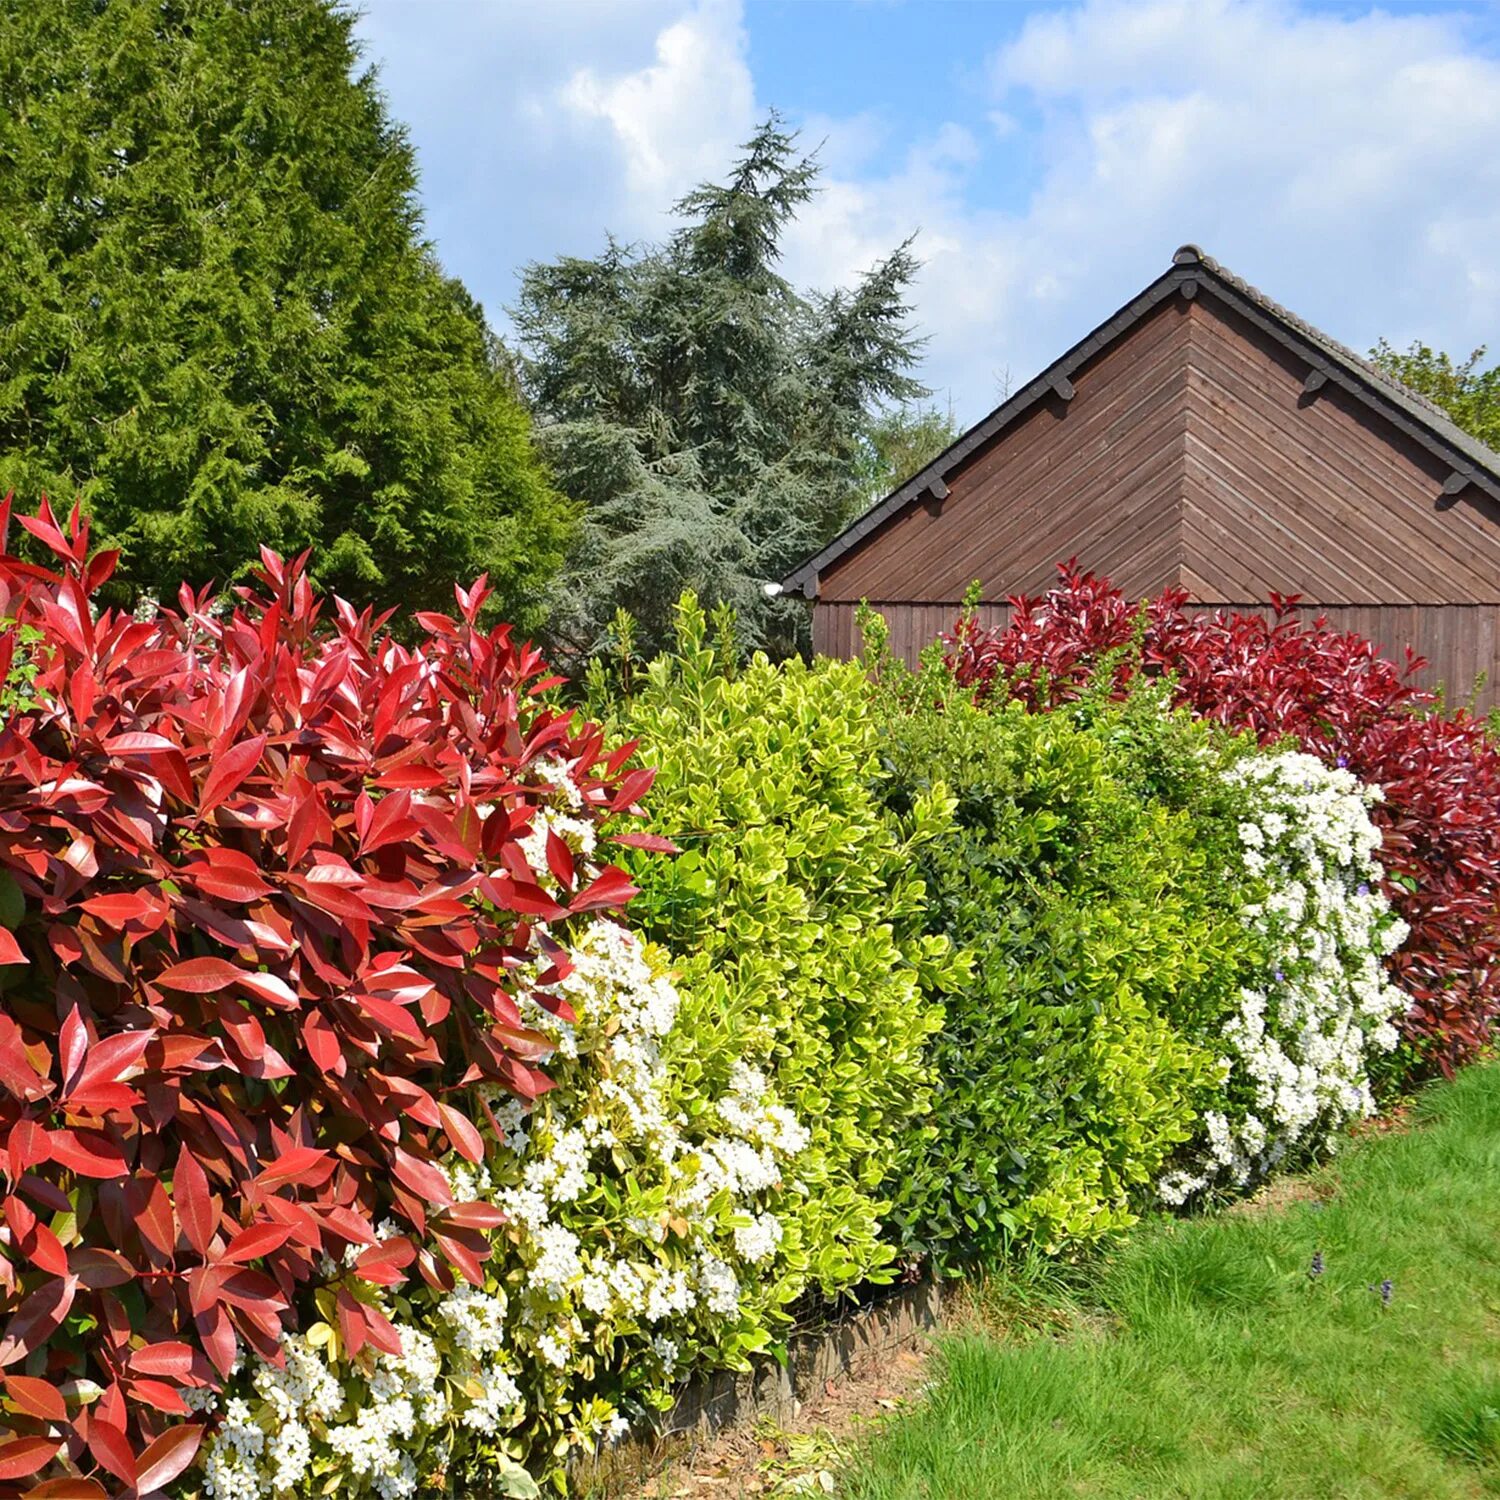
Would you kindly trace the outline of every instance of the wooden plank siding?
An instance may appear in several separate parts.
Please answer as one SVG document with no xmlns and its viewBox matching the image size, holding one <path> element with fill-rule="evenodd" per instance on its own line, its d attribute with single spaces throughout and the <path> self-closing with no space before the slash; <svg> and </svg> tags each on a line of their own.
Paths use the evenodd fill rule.
<svg viewBox="0 0 1500 1500">
<path fill-rule="evenodd" d="M 1443 687 L 1450 707 L 1471 701 L 1480 713 L 1500 703 L 1500 604 L 1397 605 L 1320 605 L 1302 612 L 1305 619 L 1323 615 L 1331 628 L 1353 631 L 1374 641 L 1393 661 L 1404 662 L 1408 644 L 1429 660 L 1429 665 L 1414 676 L 1415 683 L 1428 688 Z M 881 602 L 874 605 L 889 623 L 891 651 L 913 666 L 923 649 L 951 627 L 959 612 L 959 600 L 934 603 Z M 833 602 L 819 605 L 813 619 L 814 653 L 851 660 L 861 653 L 855 618 L 857 603 Z M 979 620 L 987 628 L 1004 626 L 1011 610 L 1005 602 L 980 604 Z M 1228 602 L 1206 607 L 1206 612 L 1267 613 L 1263 602 Z M 1483 672 L 1488 679 L 1475 693 L 1476 678 Z"/>
<path fill-rule="evenodd" d="M 1482 709 L 1500 703 L 1500 505 L 1476 483 L 1444 496 L 1453 466 L 1382 410 L 1331 379 L 1306 390 L 1318 351 L 1277 337 L 1233 299 L 1172 293 L 1069 366 L 1070 400 L 1054 388 L 967 448 L 942 474 L 944 501 L 914 499 L 821 563 L 815 580 L 814 649 L 841 658 L 859 654 L 853 612 L 862 597 L 875 602 L 890 623 L 892 649 L 910 662 L 953 621 L 966 588 L 980 580 L 985 623 L 1004 623 L 1009 595 L 1041 593 L 1055 581 L 1057 562 L 1073 556 L 1136 599 L 1178 584 L 1207 607 L 1262 613 L 1269 593 L 1298 594 L 1334 627 L 1358 631 L 1399 661 L 1408 643 L 1432 663 L 1418 680 L 1464 702 L 1480 673 L 1491 679 L 1475 700 Z"/>
<path fill-rule="evenodd" d="M 1058 557 L 1076 553 L 1089 566 L 1104 566 L 1131 592 L 1150 593 L 1174 581 L 1179 563 L 1182 448 L 1186 430 L 1188 327 L 1185 303 L 1168 303 L 1097 360 L 1076 384 L 1072 401 L 1051 396 L 974 457 L 948 481 L 949 495 L 935 515 L 917 501 L 819 576 L 820 601 L 855 601 L 862 597 L 939 601 L 959 597 L 976 577 L 990 598 L 1043 588 L 1051 581 Z M 1060 537 L 1072 545 L 1059 555 Z"/>
<path fill-rule="evenodd" d="M 1218 303 L 1199 298 L 1190 305 L 1183 566 L 1202 584 L 1205 602 L 1262 597 L 1273 589 L 1332 604 L 1489 603 L 1500 601 L 1500 527 L 1484 514 L 1486 499 L 1440 507 L 1446 464 L 1330 384 L 1309 397 L 1301 392 L 1307 365 Z"/>
</svg>

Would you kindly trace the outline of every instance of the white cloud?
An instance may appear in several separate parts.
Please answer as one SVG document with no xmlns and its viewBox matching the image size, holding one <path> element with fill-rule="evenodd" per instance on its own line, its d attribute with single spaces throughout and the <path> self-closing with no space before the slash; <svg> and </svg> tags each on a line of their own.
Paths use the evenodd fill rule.
<svg viewBox="0 0 1500 1500">
<path fill-rule="evenodd" d="M 1500 63 L 1471 46 L 1462 15 L 1310 13 L 1282 0 L 1091 0 L 1032 11 L 1019 25 L 1010 7 L 994 7 L 995 44 L 980 99 L 954 99 L 944 114 L 879 98 L 857 115 L 799 119 L 809 146 L 823 140 L 824 191 L 793 229 L 787 270 L 813 286 L 846 282 L 919 228 L 918 322 L 929 337 L 926 377 L 970 421 L 994 404 L 1002 378 L 1023 382 L 1164 269 L 1176 245 L 1192 239 L 1273 296 L 1355 347 L 1420 337 L 1462 352 L 1500 331 Z M 635 4 L 460 6 L 375 0 L 364 30 L 384 56 L 397 115 L 413 120 L 441 253 L 498 314 L 520 260 L 597 250 L 606 228 L 625 238 L 660 236 L 671 203 L 700 179 L 719 175 L 770 104 L 752 74 L 745 15 L 736 0 L 644 0 Z"/>
<path fill-rule="evenodd" d="M 632 198 L 655 205 L 668 205 L 698 182 L 721 174 L 733 148 L 751 132 L 756 110 L 753 84 L 745 57 L 746 43 L 738 7 L 729 0 L 709 0 L 663 29 L 656 38 L 654 62 L 641 69 L 611 76 L 594 66 L 576 70 L 561 91 L 561 104 L 582 116 L 608 123 L 623 156 L 626 185 Z"/>
</svg>

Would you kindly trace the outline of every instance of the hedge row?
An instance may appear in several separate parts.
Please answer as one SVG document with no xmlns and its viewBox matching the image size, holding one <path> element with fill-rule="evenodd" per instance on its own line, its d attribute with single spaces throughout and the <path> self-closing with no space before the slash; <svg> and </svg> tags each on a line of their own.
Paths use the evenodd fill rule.
<svg viewBox="0 0 1500 1500">
<path fill-rule="evenodd" d="M 966 614 L 948 636 L 950 664 L 959 681 L 984 698 L 1012 697 L 1032 708 L 1053 708 L 1089 691 L 1122 695 L 1141 677 L 1167 682 L 1174 702 L 1272 744 L 1285 738 L 1383 790 L 1373 816 L 1381 829 L 1385 891 L 1411 929 L 1391 968 L 1415 1003 L 1402 1024 L 1414 1070 L 1447 1073 L 1489 1046 L 1500 1007 L 1500 753 L 1484 722 L 1463 708 L 1444 712 L 1439 696 L 1416 688 L 1412 676 L 1424 663 L 1409 652 L 1402 666 L 1382 657 L 1370 640 L 1300 615 L 1295 596 L 1272 596 L 1271 616 L 1195 612 L 1180 589 L 1134 604 L 1109 582 L 1066 563 L 1059 585 L 1041 598 L 1015 598 L 1008 627 L 985 632 Z"/>
<path fill-rule="evenodd" d="M 1382 966 L 1406 932 L 1387 899 L 1378 791 L 1341 767 L 1174 706 L 1168 684 L 1088 670 L 1063 693 L 973 693 L 940 664 L 909 675 L 891 662 L 740 665 L 730 623 L 683 602 L 678 649 L 637 671 L 596 670 L 571 713 L 536 655 L 481 619 L 485 589 L 459 590 L 457 617 L 421 613 L 404 643 L 373 618 L 315 600 L 304 567 L 267 556 L 260 587 L 137 620 L 91 606 L 111 563 L 46 510 L 23 523 L 58 558 L 55 572 L 0 557 L 0 1213 L 1 1495 L 535 1494 L 538 1481 L 566 1490 L 567 1462 L 647 1418 L 694 1371 L 742 1365 L 824 1301 L 929 1265 L 943 1270 L 1026 1243 L 1074 1254 L 1148 1211 L 1233 1191 L 1325 1148 L 1399 1076 L 1395 1026 L 1412 1003 Z"/>
</svg>

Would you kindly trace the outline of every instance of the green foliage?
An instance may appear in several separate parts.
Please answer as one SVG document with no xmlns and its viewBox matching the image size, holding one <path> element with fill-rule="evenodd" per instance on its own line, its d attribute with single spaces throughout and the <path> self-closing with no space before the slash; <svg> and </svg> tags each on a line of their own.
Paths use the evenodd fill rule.
<svg viewBox="0 0 1500 1500">
<path fill-rule="evenodd" d="M 24 713 L 41 706 L 33 692 L 39 666 L 33 655 L 33 648 L 43 640 L 43 632 L 35 626 L 8 620 L 0 620 L 0 634 L 10 638 L 6 643 L 9 653 L 8 664 L 0 678 L 0 727 L 14 713 Z"/>
<path fill-rule="evenodd" d="M 771 1207 L 784 1224 L 783 1273 L 826 1295 L 889 1277 L 894 1250 L 881 1236 L 885 1179 L 899 1149 L 926 1129 L 933 1074 L 925 1046 L 942 1019 L 931 992 L 961 974 L 943 934 L 924 934 L 926 892 L 914 866 L 920 852 L 951 828 L 951 800 L 939 786 L 911 799 L 899 821 L 886 816 L 873 792 L 881 732 L 858 664 L 792 660 L 775 667 L 759 654 L 741 671 L 727 611 L 719 614 L 712 637 L 698 603 L 688 596 L 679 604 L 677 652 L 657 658 L 623 698 L 611 701 L 602 665 L 591 671 L 592 709 L 616 732 L 642 741 L 642 759 L 660 768 L 649 801 L 656 828 L 683 849 L 673 860 L 643 854 L 635 863 L 643 894 L 631 904 L 632 922 L 679 955 L 680 1035 L 692 1042 L 667 1056 L 690 1120 L 726 1089 L 732 1068 L 741 1059 L 764 1070 L 778 1096 L 813 1133 L 792 1180 Z"/>
<path fill-rule="evenodd" d="M 1398 351 L 1383 339 L 1371 353 L 1372 361 L 1412 389 L 1445 409 L 1456 424 L 1492 448 L 1500 449 L 1500 364 L 1483 371 L 1478 368 L 1487 351 L 1481 346 L 1462 361 L 1415 341 L 1406 351 Z"/>
<path fill-rule="evenodd" d="M 1237 916 L 1241 893 L 1223 874 L 1233 866 L 1235 824 L 1218 774 L 1241 747 L 1143 692 L 1121 705 L 1093 697 L 1065 711 L 1029 715 L 1016 703 L 982 710 L 935 668 L 910 678 L 883 661 L 885 796 L 896 813 L 940 783 L 957 799 L 955 833 L 921 848 L 916 868 L 929 891 L 929 931 L 947 936 L 973 959 L 970 981 L 945 996 L 946 1022 L 933 1053 L 941 1084 L 934 1106 L 935 1133 L 900 1157 L 891 1187 L 906 1246 L 942 1261 L 994 1255 L 1018 1242 L 1037 1242 L 1050 1251 L 1086 1243 L 1131 1223 L 1172 1153 L 1190 1139 L 1219 1079 L 1211 1036 L 1233 1007 L 1252 940 Z"/>
<path fill-rule="evenodd" d="M 358 75 L 353 12 L 327 0 L 52 0 L 0 8 L 0 176 L 7 219 L 0 243 L 0 491 L 84 498 L 100 540 L 123 551 L 114 600 L 240 576 L 266 543 L 286 556 L 316 545 L 319 581 L 362 603 L 451 604 L 451 582 L 488 569 L 509 612 L 533 623 L 540 587 L 559 563 L 571 523 L 531 449 L 527 418 L 481 310 L 421 242 L 414 159 L 402 129 L 390 120 L 371 71 Z"/>
<path fill-rule="evenodd" d="M 565 491 L 584 504 L 583 533 L 556 594 L 551 628 L 559 646 L 574 654 L 595 652 L 617 607 L 631 610 L 648 651 L 670 643 L 675 602 L 683 588 L 735 607 L 749 643 L 785 653 L 806 633 L 805 611 L 765 597 L 762 588 L 832 536 L 869 494 L 869 433 L 881 402 L 909 402 L 926 393 L 909 375 L 919 343 L 908 334 L 906 295 L 917 264 L 904 244 L 848 291 L 798 293 L 778 271 L 782 236 L 814 189 L 817 168 L 773 115 L 748 144 L 726 183 L 703 185 L 676 206 L 683 224 L 665 244 L 638 250 L 611 242 L 596 260 L 568 258 L 526 269 L 515 319 L 524 351 L 523 380 L 543 425 L 538 438 Z"/>
<path fill-rule="evenodd" d="M 930 404 L 908 403 L 886 410 L 870 421 L 862 435 L 859 462 L 860 486 L 865 499 L 873 504 L 917 473 L 961 436 L 952 412 Z"/>
</svg>

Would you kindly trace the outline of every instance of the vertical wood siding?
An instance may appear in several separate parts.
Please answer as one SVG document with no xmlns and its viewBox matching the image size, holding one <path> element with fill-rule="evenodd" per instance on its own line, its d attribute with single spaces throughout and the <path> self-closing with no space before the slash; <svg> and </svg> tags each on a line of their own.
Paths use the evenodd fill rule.
<svg viewBox="0 0 1500 1500">
<path fill-rule="evenodd" d="M 1413 679 L 1424 688 L 1443 687 L 1450 708 L 1470 702 L 1482 713 L 1500 704 L 1500 604 L 1467 605 L 1319 605 L 1304 612 L 1304 617 L 1325 616 L 1331 628 L 1356 632 L 1374 641 L 1386 656 L 1403 663 L 1409 645 L 1430 664 Z M 892 651 L 914 667 L 923 648 L 937 640 L 955 621 L 961 604 L 957 599 L 941 603 L 876 603 L 890 628 L 890 643 Z M 861 654 L 853 602 L 820 603 L 813 616 L 815 653 L 849 660 Z M 1009 605 L 992 603 L 979 606 L 979 620 L 986 628 L 1002 626 L 1009 620 Z M 1215 603 L 1211 609 L 1248 614 L 1265 613 L 1262 602 Z M 1488 679 L 1476 694 L 1475 682 L 1482 672 Z"/>
</svg>

